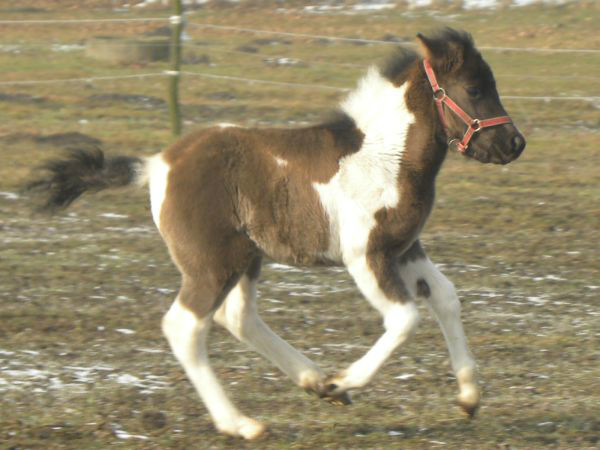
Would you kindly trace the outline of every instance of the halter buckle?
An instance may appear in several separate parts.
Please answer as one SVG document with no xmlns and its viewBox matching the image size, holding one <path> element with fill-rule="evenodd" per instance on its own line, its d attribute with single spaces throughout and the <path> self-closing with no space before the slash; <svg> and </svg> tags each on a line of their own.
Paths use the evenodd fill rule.
<svg viewBox="0 0 600 450">
<path fill-rule="evenodd" d="M 469 126 L 470 126 L 473 131 L 473 132 L 477 132 L 481 130 L 482 128 L 481 123 L 479 119 L 474 119 Z"/>
<path fill-rule="evenodd" d="M 466 154 L 466 153 L 468 149 L 468 143 L 465 145 L 461 139 L 457 138 L 449 138 L 447 143 L 448 147 L 452 149 L 453 145 L 455 150 L 462 154 Z"/>
</svg>

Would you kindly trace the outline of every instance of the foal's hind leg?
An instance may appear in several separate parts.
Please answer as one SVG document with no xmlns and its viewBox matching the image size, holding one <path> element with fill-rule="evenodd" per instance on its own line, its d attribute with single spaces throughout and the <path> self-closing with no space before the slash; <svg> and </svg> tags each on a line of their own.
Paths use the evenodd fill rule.
<svg viewBox="0 0 600 450">
<path fill-rule="evenodd" d="M 448 348 L 453 369 L 459 385 L 460 391 L 458 398 L 458 403 L 467 414 L 472 417 L 478 408 L 480 399 L 479 389 L 477 385 L 475 362 L 469 350 L 460 317 L 461 306 L 453 284 L 443 275 L 427 257 L 424 256 L 401 267 L 401 275 L 409 288 L 415 292 L 417 296 L 423 298 L 433 312 L 443 332 Z"/>
<path fill-rule="evenodd" d="M 349 404 L 351 399 L 346 394 L 335 396 L 326 395 L 324 382 L 325 376 L 321 369 L 313 362 L 272 331 L 259 315 L 256 306 L 256 285 L 260 268 L 260 257 L 256 257 L 250 268 L 231 291 L 214 316 L 216 322 L 227 328 L 234 336 L 271 361 L 281 370 L 291 378 L 293 382 L 309 392 L 314 392 L 318 395 L 334 403 Z"/>
<path fill-rule="evenodd" d="M 206 340 L 213 318 L 211 307 L 215 302 L 219 294 L 209 283 L 203 284 L 196 281 L 192 282 L 184 276 L 183 285 L 177 298 L 163 319 L 163 330 L 175 355 L 206 406 L 218 430 L 234 436 L 240 436 L 247 439 L 254 439 L 260 436 L 265 430 L 264 425 L 243 415 L 231 402 L 216 377 L 209 363 L 206 346 Z"/>
</svg>

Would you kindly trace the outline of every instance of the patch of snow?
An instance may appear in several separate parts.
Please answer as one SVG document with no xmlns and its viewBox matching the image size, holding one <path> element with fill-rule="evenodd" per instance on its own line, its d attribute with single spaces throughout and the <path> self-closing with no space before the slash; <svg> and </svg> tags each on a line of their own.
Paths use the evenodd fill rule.
<svg viewBox="0 0 600 450">
<path fill-rule="evenodd" d="M 352 8 L 357 11 L 379 11 L 393 8 L 396 6 L 395 3 L 361 3 L 355 4 Z"/>
<path fill-rule="evenodd" d="M 53 44 L 50 49 L 54 52 L 66 52 L 79 51 L 84 50 L 85 46 L 78 44 Z"/>
<path fill-rule="evenodd" d="M 137 333 L 133 330 L 124 328 L 118 328 L 120 329 L 115 329 L 116 332 L 127 335 L 131 335 Z"/>
<path fill-rule="evenodd" d="M 128 374 L 121 374 L 123 375 L 118 375 L 114 377 L 117 383 L 122 384 L 136 384 L 140 382 L 141 381 L 138 377 Z"/>
<path fill-rule="evenodd" d="M 128 216 L 126 215 L 114 213 L 105 213 L 98 215 L 101 217 L 116 219 L 121 219 L 128 218 Z"/>
<path fill-rule="evenodd" d="M 411 378 L 415 377 L 415 374 L 405 373 L 407 374 L 403 374 L 396 377 L 394 377 L 394 379 L 405 380 L 411 379 Z"/>
<path fill-rule="evenodd" d="M 303 65 L 303 63 L 300 59 L 287 57 L 271 57 L 263 60 L 264 64 L 271 65 L 278 66 L 276 65 L 287 66 L 292 66 Z"/>
<path fill-rule="evenodd" d="M 134 350 L 144 353 L 156 354 L 159 353 L 164 353 L 164 350 L 159 349 L 143 348 L 139 348 Z"/>
<path fill-rule="evenodd" d="M 175 293 L 175 291 L 174 289 L 166 288 L 156 288 L 156 291 L 162 294 L 171 294 Z"/>
<path fill-rule="evenodd" d="M 8 200 L 15 200 L 19 199 L 19 195 L 15 193 L 11 192 L 1 191 L 0 193 L 0 197 L 3 197 Z"/>
<path fill-rule="evenodd" d="M 144 440 L 148 440 L 149 438 L 147 436 L 131 434 L 122 429 L 120 425 L 118 424 L 112 424 L 113 433 L 114 433 L 117 438 L 125 440 L 134 439 Z"/>
<path fill-rule="evenodd" d="M 291 272 L 301 272 L 301 270 L 295 267 L 283 264 L 277 263 L 272 263 L 267 265 L 267 267 L 278 271 Z"/>
</svg>

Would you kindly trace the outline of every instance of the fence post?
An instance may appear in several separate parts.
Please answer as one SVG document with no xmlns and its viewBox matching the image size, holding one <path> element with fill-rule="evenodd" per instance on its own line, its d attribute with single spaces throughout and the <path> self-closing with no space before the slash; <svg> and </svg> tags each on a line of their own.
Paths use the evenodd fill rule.
<svg viewBox="0 0 600 450">
<path fill-rule="evenodd" d="M 181 37 L 183 26 L 183 13 L 182 0 L 171 0 L 173 15 L 170 19 L 171 29 L 170 54 L 169 87 L 169 112 L 172 135 L 175 137 L 179 136 L 181 132 L 181 117 L 179 103 L 179 87 L 180 73 L 181 51 Z"/>
</svg>

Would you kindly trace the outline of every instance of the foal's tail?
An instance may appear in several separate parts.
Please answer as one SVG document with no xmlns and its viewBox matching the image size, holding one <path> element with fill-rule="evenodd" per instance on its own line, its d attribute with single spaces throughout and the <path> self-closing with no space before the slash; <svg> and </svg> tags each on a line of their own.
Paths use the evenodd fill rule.
<svg viewBox="0 0 600 450">
<path fill-rule="evenodd" d="M 45 176 L 31 182 L 26 186 L 27 190 L 41 193 L 45 197 L 45 201 L 39 209 L 50 213 L 66 208 L 86 191 L 96 192 L 107 188 L 124 186 L 136 183 L 142 186 L 147 181 L 145 160 L 137 157 L 120 156 L 109 158 L 105 158 L 104 152 L 97 147 L 92 149 L 78 149 L 68 151 L 63 159 L 51 160 L 40 168 L 46 172 Z"/>
</svg>

